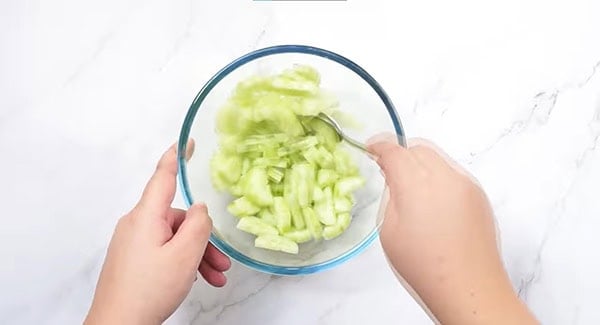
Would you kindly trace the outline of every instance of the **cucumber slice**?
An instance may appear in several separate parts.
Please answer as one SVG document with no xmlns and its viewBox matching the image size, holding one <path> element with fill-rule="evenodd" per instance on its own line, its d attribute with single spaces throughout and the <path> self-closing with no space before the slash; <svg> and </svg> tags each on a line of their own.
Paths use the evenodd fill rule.
<svg viewBox="0 0 600 325">
<path fill-rule="evenodd" d="M 247 198 L 257 205 L 262 206 L 269 206 L 273 204 L 273 198 L 270 187 L 268 183 L 268 178 L 267 173 L 265 169 L 260 167 L 252 167 L 245 176 L 244 183 L 244 193 Z"/>
<path fill-rule="evenodd" d="M 350 213 L 346 213 L 341 213 L 337 215 L 337 223 L 336 223 L 342 230 L 346 230 L 349 226 L 351 222 L 351 217 Z"/>
<path fill-rule="evenodd" d="M 295 181 L 292 179 L 294 176 L 294 174 L 292 174 L 292 169 L 287 169 L 284 174 L 283 187 L 283 196 L 288 205 L 292 204 L 297 203 L 297 199 L 295 193 L 295 187 L 291 184 Z"/>
<path fill-rule="evenodd" d="M 291 185 L 295 187 L 295 193 L 297 197 L 297 201 L 300 207 L 305 207 L 309 206 L 312 202 L 312 196 L 314 188 L 315 178 L 315 171 L 313 166 L 307 163 L 297 163 L 292 168 L 292 181 Z"/>
<path fill-rule="evenodd" d="M 319 153 L 318 162 L 319 166 L 323 168 L 333 168 L 335 167 L 333 154 L 326 149 L 325 147 L 319 145 L 318 149 Z"/>
<path fill-rule="evenodd" d="M 253 165 L 256 167 L 272 167 L 283 168 L 287 168 L 289 164 L 289 160 L 287 159 L 275 157 L 270 158 L 262 157 L 261 158 L 257 158 L 253 160 Z"/>
<path fill-rule="evenodd" d="M 261 209 L 245 197 L 243 196 L 230 203 L 227 207 L 228 212 L 237 217 L 253 216 L 258 213 Z"/>
<path fill-rule="evenodd" d="M 333 153 L 334 162 L 336 171 L 340 174 L 346 176 L 351 176 L 358 175 L 358 170 L 357 166 L 353 163 L 352 159 L 349 153 L 344 150 L 338 147 Z"/>
<path fill-rule="evenodd" d="M 242 170 L 241 174 L 243 175 L 247 174 L 251 167 L 251 162 L 249 158 L 244 158 L 242 162 Z"/>
<path fill-rule="evenodd" d="M 351 177 L 347 177 L 339 180 L 335 185 L 335 193 L 336 197 L 341 197 L 346 196 L 350 194 L 356 190 L 364 185 L 365 181 L 362 177 L 356 176 Z"/>
<path fill-rule="evenodd" d="M 310 232 L 313 239 L 318 240 L 321 238 L 323 229 L 321 224 L 318 219 L 313 209 L 309 207 L 302 208 L 302 211 L 308 232 Z"/>
<path fill-rule="evenodd" d="M 289 230 L 291 227 L 291 213 L 288 205 L 282 197 L 273 197 L 273 213 L 275 217 L 279 231 L 282 232 Z"/>
<path fill-rule="evenodd" d="M 243 196 L 244 191 L 240 183 L 238 181 L 238 183 L 228 188 L 231 194 L 237 197 Z"/>
<path fill-rule="evenodd" d="M 284 172 L 277 168 L 268 168 L 267 170 L 267 174 L 270 181 L 277 183 L 281 182 L 284 176 Z"/>
<path fill-rule="evenodd" d="M 235 134 L 239 132 L 244 129 L 244 125 L 251 123 L 252 111 L 247 108 L 241 107 L 232 102 L 228 102 L 221 108 L 217 114 L 216 128 L 218 132 L 226 134 Z"/>
<path fill-rule="evenodd" d="M 243 99 L 247 102 L 244 104 L 251 104 L 253 100 L 257 93 L 265 89 L 270 88 L 271 78 L 266 76 L 255 75 L 245 79 L 239 82 L 238 83 L 235 89 L 233 98 L 237 100 L 239 104 L 243 104 Z"/>
<path fill-rule="evenodd" d="M 237 155 L 237 145 L 241 140 L 241 139 L 238 135 L 222 134 L 219 138 L 219 144 L 220 152 L 215 155 L 217 155 L 221 154 L 232 155 Z"/>
<path fill-rule="evenodd" d="M 314 202 L 318 202 L 322 201 L 325 197 L 325 195 L 323 191 L 319 186 L 315 186 L 313 192 L 313 200 Z"/>
<path fill-rule="evenodd" d="M 320 153 L 318 149 L 315 147 L 310 147 L 302 153 L 302 155 L 306 160 L 307 161 L 314 165 L 317 165 L 321 159 Z"/>
<path fill-rule="evenodd" d="M 277 225 L 277 221 L 274 215 L 269 208 L 263 208 L 257 215 L 258 217 L 268 224 L 276 227 Z"/>
<path fill-rule="evenodd" d="M 213 184 L 217 189 L 222 190 L 227 188 L 238 181 L 241 175 L 242 169 L 242 161 L 240 157 L 231 155 L 227 155 L 223 153 L 218 153 L 210 160 L 211 173 L 211 177 Z"/>
<path fill-rule="evenodd" d="M 306 65 L 298 64 L 294 64 L 293 69 L 286 69 L 281 75 L 290 79 L 299 80 L 303 80 L 307 82 L 311 83 L 317 86 L 320 84 L 320 75 L 317 70 L 310 66 Z"/>
<path fill-rule="evenodd" d="M 335 224 L 333 225 L 325 226 L 322 234 L 324 239 L 326 240 L 330 240 L 337 237 L 342 234 L 344 230 L 339 226 L 339 225 Z"/>
<path fill-rule="evenodd" d="M 337 173 L 333 170 L 329 169 L 320 169 L 317 173 L 317 184 L 322 187 L 330 186 L 332 185 L 336 182 L 339 177 Z"/>
<path fill-rule="evenodd" d="M 299 250 L 298 244 L 292 240 L 283 236 L 275 235 L 269 234 L 271 235 L 263 235 L 256 237 L 255 242 L 255 247 L 260 248 L 272 250 L 279 251 L 292 254 L 297 254 Z"/>
<path fill-rule="evenodd" d="M 333 198 L 332 191 L 331 187 L 328 187 L 323 190 L 324 194 L 324 199 L 316 203 L 315 204 L 314 209 L 319 221 L 325 225 L 332 225 L 336 223 L 336 217 L 333 204 Z"/>
<path fill-rule="evenodd" d="M 284 91 L 285 93 L 293 95 L 293 94 L 297 94 L 301 95 L 306 94 L 306 95 L 315 94 L 319 91 L 318 85 L 313 83 L 307 83 L 306 80 L 295 80 L 295 78 L 286 78 L 284 75 L 283 77 L 275 78 L 271 84 L 273 88 Z"/>
<path fill-rule="evenodd" d="M 278 235 L 279 233 L 277 229 L 273 226 L 269 224 L 261 219 L 256 217 L 248 216 L 250 217 L 244 217 L 239 220 L 236 227 L 241 230 L 246 232 L 257 236 L 264 235 Z"/>
<path fill-rule="evenodd" d="M 308 229 L 304 229 L 302 230 L 294 230 L 283 234 L 283 237 L 290 239 L 299 244 L 302 243 L 309 242 L 312 238 L 311 233 Z"/>
<path fill-rule="evenodd" d="M 275 183 L 270 185 L 273 196 L 283 196 L 284 192 L 284 186 L 283 182 L 278 182 L 280 183 Z"/>
<path fill-rule="evenodd" d="M 331 151 L 335 150 L 337 146 L 340 141 L 340 139 L 336 131 L 328 124 L 319 119 L 315 118 L 307 122 L 310 128 L 317 138 L 322 145 L 326 148 Z"/>
<path fill-rule="evenodd" d="M 292 203 L 290 206 L 290 211 L 292 218 L 292 223 L 295 229 L 299 230 L 305 228 L 305 223 L 301 208 L 298 203 Z"/>
<path fill-rule="evenodd" d="M 349 212 L 350 212 L 353 206 L 353 203 L 349 198 L 345 197 L 335 197 L 334 200 L 334 208 L 336 213 Z"/>
<path fill-rule="evenodd" d="M 309 148 L 314 147 L 319 143 L 317 137 L 313 136 L 308 136 L 294 142 L 289 145 L 289 149 L 290 149 L 292 153 L 295 152 L 308 150 Z"/>
</svg>

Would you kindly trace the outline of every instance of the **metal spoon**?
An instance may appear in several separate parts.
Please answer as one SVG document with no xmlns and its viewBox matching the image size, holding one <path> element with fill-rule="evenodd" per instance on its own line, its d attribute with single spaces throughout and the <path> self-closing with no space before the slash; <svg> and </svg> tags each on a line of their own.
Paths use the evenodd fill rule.
<svg viewBox="0 0 600 325">
<path fill-rule="evenodd" d="M 368 151 L 365 144 L 358 141 L 350 137 L 345 133 L 337 122 L 331 117 L 325 113 L 320 112 L 316 117 L 333 127 L 333 128 L 340 137 L 349 144 L 358 149 L 368 153 Z"/>
</svg>

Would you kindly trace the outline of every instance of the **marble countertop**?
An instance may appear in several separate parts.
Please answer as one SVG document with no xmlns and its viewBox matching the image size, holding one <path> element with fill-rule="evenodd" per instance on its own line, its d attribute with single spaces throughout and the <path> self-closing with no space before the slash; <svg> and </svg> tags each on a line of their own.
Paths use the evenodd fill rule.
<svg viewBox="0 0 600 325">
<path fill-rule="evenodd" d="M 135 203 L 161 152 L 176 139 L 185 112 L 200 87 L 215 71 L 232 59 L 252 49 L 281 43 L 304 43 L 326 48 L 352 58 L 379 80 L 394 101 L 409 136 L 433 139 L 480 179 L 492 202 L 502 235 L 503 256 L 515 288 L 544 324 L 600 324 L 597 295 L 600 287 L 600 148 L 600 2 L 594 0 L 550 1 L 445 1 L 441 0 L 411 1 L 279 2 L 175 0 L 37 1 L 8 0 L 0 3 L 0 200 L 2 224 L 0 231 L 0 324 L 73 324 L 81 322 L 87 310 L 107 244 L 116 220 Z M 237 265 L 229 272 L 230 284 L 221 290 L 198 284 L 168 324 L 357 324 L 428 324 L 432 323 L 400 285 L 386 265 L 379 243 L 373 245 L 368 251 L 337 269 L 304 278 L 282 278 L 257 273 Z M 179 195 L 176 204 L 184 206 Z"/>
</svg>

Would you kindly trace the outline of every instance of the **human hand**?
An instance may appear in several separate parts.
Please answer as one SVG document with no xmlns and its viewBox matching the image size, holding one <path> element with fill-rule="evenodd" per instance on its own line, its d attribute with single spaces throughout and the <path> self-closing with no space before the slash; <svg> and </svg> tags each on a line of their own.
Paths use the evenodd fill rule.
<svg viewBox="0 0 600 325">
<path fill-rule="evenodd" d="M 417 142 L 406 149 L 387 139 L 371 140 L 369 150 L 375 157 L 385 177 L 389 192 L 389 197 L 380 234 L 382 245 L 389 261 L 399 277 L 408 283 L 409 289 L 414 291 L 432 318 L 444 324 L 527 324 L 536 322 L 517 298 L 502 264 L 496 238 L 496 231 L 492 209 L 485 194 L 472 177 L 432 144 L 424 141 Z"/>
<path fill-rule="evenodd" d="M 223 272 L 230 268 L 230 259 L 207 242 L 213 224 L 208 215 L 206 206 L 199 204 L 194 205 L 187 211 L 170 207 L 176 191 L 177 160 L 176 149 L 173 145 L 161 158 L 154 174 L 148 183 L 138 204 L 126 215 L 119 220 L 107 252 L 107 256 L 100 275 L 91 309 L 86 320 L 86 324 L 160 324 L 173 313 L 190 291 L 199 271 L 207 282 L 218 287 L 225 285 L 226 279 Z M 186 156 L 190 157 L 193 151 L 193 142 L 190 142 Z"/>
</svg>

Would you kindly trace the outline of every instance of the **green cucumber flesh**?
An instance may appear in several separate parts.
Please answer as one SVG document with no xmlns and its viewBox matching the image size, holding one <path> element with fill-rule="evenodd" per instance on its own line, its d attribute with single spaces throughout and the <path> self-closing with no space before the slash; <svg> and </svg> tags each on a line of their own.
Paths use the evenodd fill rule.
<svg viewBox="0 0 600 325">
<path fill-rule="evenodd" d="M 266 235 L 260 235 L 255 238 L 255 247 L 260 248 L 271 250 L 279 251 L 291 254 L 296 254 L 300 251 L 297 243 L 291 239 L 278 235 L 268 234 Z"/>
<path fill-rule="evenodd" d="M 246 217 L 240 218 L 238 222 L 236 227 L 240 230 L 257 236 L 264 235 L 278 235 L 279 231 L 273 226 L 264 221 L 260 218 L 250 216 Z"/>
<path fill-rule="evenodd" d="M 239 82 L 229 99 L 218 111 L 216 125 L 219 148 L 210 161 L 210 174 L 213 185 L 217 190 L 225 191 L 235 197 L 227 207 L 228 212 L 239 218 L 236 226 L 239 230 L 255 235 L 255 246 L 259 248 L 298 254 L 298 244 L 323 238 L 329 240 L 339 236 L 350 226 L 354 192 L 365 183 L 355 162 L 336 132 L 331 126 L 315 117 L 322 112 L 348 120 L 352 118 L 339 110 L 339 102 L 332 94 L 321 88 L 319 72 L 308 65 L 295 65 L 279 74 L 268 76 L 253 76 Z"/>
</svg>

